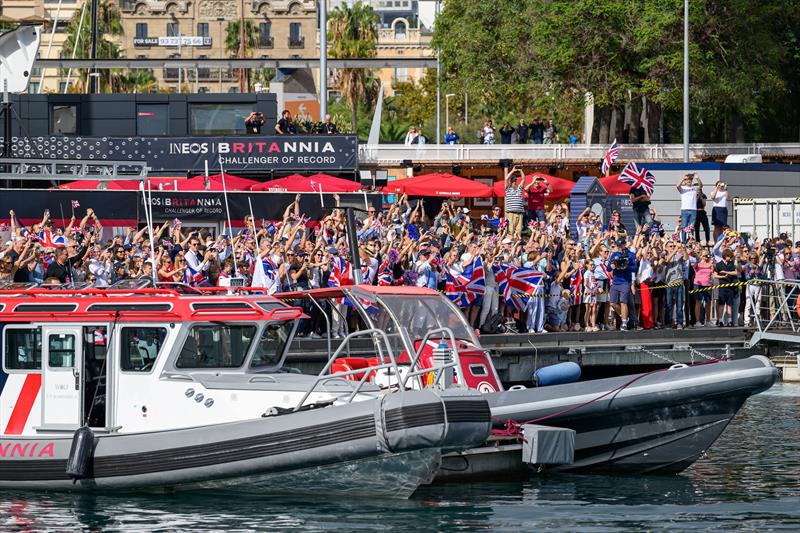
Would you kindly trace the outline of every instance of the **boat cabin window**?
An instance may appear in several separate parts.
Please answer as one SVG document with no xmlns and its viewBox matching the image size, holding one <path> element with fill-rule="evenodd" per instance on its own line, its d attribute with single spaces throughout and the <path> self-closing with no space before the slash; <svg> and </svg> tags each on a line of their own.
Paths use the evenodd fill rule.
<svg viewBox="0 0 800 533">
<path fill-rule="evenodd" d="M 293 323 L 292 321 L 267 324 L 257 345 L 251 363 L 251 368 L 277 367 L 280 363 L 288 340 L 292 331 Z"/>
<path fill-rule="evenodd" d="M 201 368 L 237 368 L 242 365 L 255 335 L 256 327 L 251 325 L 233 325 L 216 324 L 212 325 L 196 325 L 191 328 L 181 351 L 176 361 L 175 366 L 182 369 Z"/>
<path fill-rule="evenodd" d="M 42 366 L 41 357 L 42 344 L 40 328 L 18 328 L 6 327 L 4 337 L 4 362 L 6 370 L 41 370 Z"/>
<path fill-rule="evenodd" d="M 133 372 L 147 372 L 151 371 L 160 352 L 167 334 L 167 329 L 162 327 L 124 327 L 121 331 L 121 341 L 120 366 L 122 371 Z"/>
<path fill-rule="evenodd" d="M 52 334 L 48 336 L 48 355 L 49 353 L 48 366 L 51 368 L 73 368 L 75 365 L 75 353 L 76 339 L 75 335 L 69 334 Z"/>
</svg>

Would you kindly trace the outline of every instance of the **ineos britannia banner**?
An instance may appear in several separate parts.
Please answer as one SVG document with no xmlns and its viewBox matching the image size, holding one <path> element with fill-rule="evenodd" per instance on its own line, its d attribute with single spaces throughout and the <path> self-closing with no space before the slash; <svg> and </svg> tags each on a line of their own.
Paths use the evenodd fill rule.
<svg viewBox="0 0 800 533">
<path fill-rule="evenodd" d="M 334 136 L 253 136 L 227 137 L 127 137 L 52 137 L 14 138 L 14 157 L 126 161 L 145 161 L 152 170 L 184 173 L 188 170 L 202 172 L 207 164 L 211 171 L 217 172 L 221 162 L 226 172 L 247 171 L 343 171 L 356 172 L 358 159 L 357 137 L 344 135 Z"/>
</svg>

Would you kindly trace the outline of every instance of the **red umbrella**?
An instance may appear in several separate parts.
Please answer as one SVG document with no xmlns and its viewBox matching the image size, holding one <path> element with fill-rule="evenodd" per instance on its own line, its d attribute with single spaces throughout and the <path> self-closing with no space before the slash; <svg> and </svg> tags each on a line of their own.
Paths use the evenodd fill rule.
<svg viewBox="0 0 800 533">
<path fill-rule="evenodd" d="M 67 190 L 138 190 L 139 186 L 139 180 L 79 180 L 59 185 L 58 189 Z"/>
<path fill-rule="evenodd" d="M 299 174 L 293 174 L 288 176 L 266 182 L 260 183 L 252 188 L 253 191 L 291 192 L 315 192 L 311 187 L 309 178 Z"/>
<path fill-rule="evenodd" d="M 631 188 L 630 184 L 625 183 L 618 180 L 619 174 L 599 178 L 599 181 L 610 195 L 629 194 Z"/>
<path fill-rule="evenodd" d="M 202 175 L 191 178 L 178 183 L 179 191 L 201 191 L 205 190 L 216 191 L 223 191 L 222 174 L 217 174 L 208 176 L 208 187 L 206 187 L 206 177 Z M 232 175 L 226 173 L 224 176 L 225 180 L 225 189 L 233 191 L 248 191 L 254 186 L 259 184 L 260 182 Z"/>
<path fill-rule="evenodd" d="M 411 196 L 465 197 L 490 197 L 494 195 L 492 188 L 479 182 L 449 174 L 428 174 L 394 181 L 382 189 L 385 193 L 394 194 L 407 194 Z"/>
<path fill-rule="evenodd" d="M 537 177 L 544 177 L 550 184 L 553 190 L 544 198 L 548 201 L 552 202 L 561 200 L 569 197 L 571 191 L 575 184 L 573 181 L 566 179 L 539 173 L 535 173 L 525 176 L 525 185 L 529 184 Z M 493 185 L 493 189 L 496 196 L 501 197 L 505 197 L 505 186 L 504 181 L 498 181 Z"/>
<path fill-rule="evenodd" d="M 321 185 L 323 192 L 327 191 L 332 192 L 357 192 L 363 188 L 360 182 L 350 180 L 336 177 L 326 174 L 317 173 L 307 177 L 310 180 L 320 185 L 314 187 L 318 190 Z"/>
<path fill-rule="evenodd" d="M 286 177 L 265 182 L 253 187 L 253 191 L 292 192 L 320 192 L 327 193 L 354 192 L 361 189 L 360 183 L 324 174 L 317 174 L 307 177 L 298 174 L 294 174 Z"/>
</svg>

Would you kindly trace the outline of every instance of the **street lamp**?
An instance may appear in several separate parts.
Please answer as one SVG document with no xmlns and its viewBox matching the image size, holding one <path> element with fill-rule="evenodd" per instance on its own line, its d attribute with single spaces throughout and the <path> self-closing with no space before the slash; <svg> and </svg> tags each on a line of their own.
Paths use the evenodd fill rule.
<svg viewBox="0 0 800 533">
<path fill-rule="evenodd" d="M 449 99 L 452 97 L 456 96 L 456 94 L 451 93 L 445 95 L 446 107 L 446 131 L 449 131 L 450 124 L 449 123 Z"/>
<path fill-rule="evenodd" d="M 689 0 L 684 0 L 684 61 L 683 84 L 683 150 L 684 162 L 689 162 L 689 131 L 690 127 L 689 120 L 690 120 L 689 113 L 689 23 L 688 19 L 689 15 Z"/>
</svg>

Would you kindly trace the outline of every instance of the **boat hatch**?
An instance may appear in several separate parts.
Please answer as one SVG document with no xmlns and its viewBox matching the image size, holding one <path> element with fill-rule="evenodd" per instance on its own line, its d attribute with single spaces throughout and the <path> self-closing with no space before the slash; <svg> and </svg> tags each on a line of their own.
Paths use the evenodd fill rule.
<svg viewBox="0 0 800 533">
<path fill-rule="evenodd" d="M 127 304 L 117 303 L 105 303 L 101 304 L 93 304 L 88 307 L 87 311 L 92 312 L 121 312 L 125 311 L 129 312 L 140 311 L 168 311 L 172 310 L 172 304 L 166 303 L 131 303 Z"/>
<path fill-rule="evenodd" d="M 286 307 L 284 304 L 277 302 L 257 302 L 257 305 L 267 312 Z"/>
<path fill-rule="evenodd" d="M 73 312 L 77 310 L 78 306 L 77 304 L 65 303 L 57 303 L 59 304 L 49 303 L 38 304 L 32 303 L 21 303 L 15 307 L 14 311 L 19 313 L 24 312 L 43 312 L 41 313 L 50 312 Z"/>
</svg>

